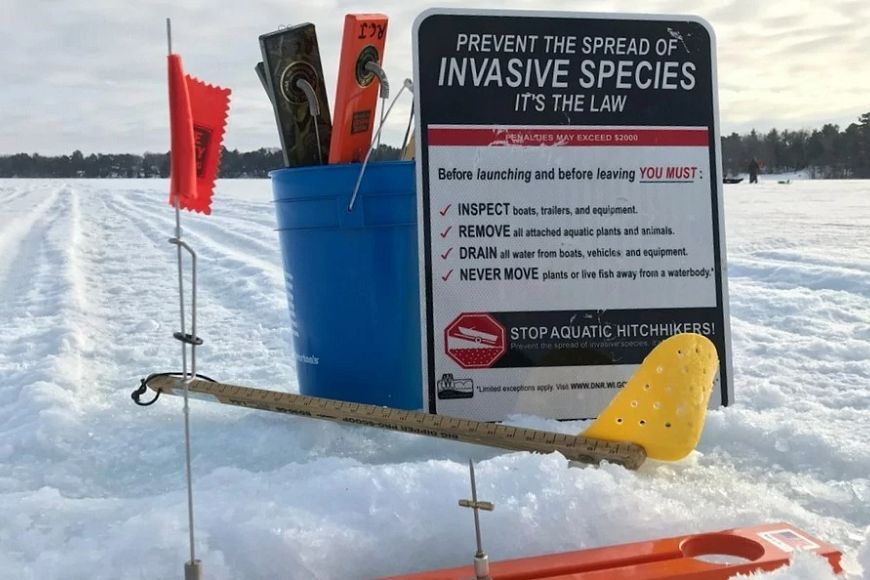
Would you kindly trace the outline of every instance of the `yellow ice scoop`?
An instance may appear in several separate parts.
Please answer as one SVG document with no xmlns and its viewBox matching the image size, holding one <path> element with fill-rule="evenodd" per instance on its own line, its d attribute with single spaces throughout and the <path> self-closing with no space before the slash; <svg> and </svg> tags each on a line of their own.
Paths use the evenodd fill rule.
<svg viewBox="0 0 870 580">
<path fill-rule="evenodd" d="M 614 441 L 626 441 L 642 445 L 648 457 L 659 460 L 676 461 L 686 456 L 696 447 L 703 429 L 707 406 L 719 364 L 716 348 L 710 340 L 699 334 L 684 333 L 670 337 L 662 342 L 649 353 L 637 371 L 590 427 L 582 435 L 588 437 Z"/>
</svg>

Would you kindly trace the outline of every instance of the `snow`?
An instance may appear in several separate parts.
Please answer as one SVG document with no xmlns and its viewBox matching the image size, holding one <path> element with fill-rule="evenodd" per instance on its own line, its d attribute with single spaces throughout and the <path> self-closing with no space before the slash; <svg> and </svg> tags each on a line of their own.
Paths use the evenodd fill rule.
<svg viewBox="0 0 870 580">
<path fill-rule="evenodd" d="M 469 495 L 467 459 L 476 461 L 479 496 L 496 504 L 495 512 L 482 514 L 484 547 L 494 560 L 779 521 L 789 522 L 842 549 L 848 579 L 870 578 L 870 227 L 870 181 L 794 181 L 787 185 L 765 180 L 725 187 L 736 405 L 711 412 L 698 451 L 676 465 L 650 462 L 636 473 L 616 466 L 571 469 L 562 457 L 514 453 L 367 428 L 271 414 L 198 401 L 192 403 L 197 555 L 209 580 L 244 578 L 337 579 L 366 578 L 469 563 L 473 552 L 472 516 L 455 502 Z M 0 578 L 179 578 L 189 557 L 180 398 L 166 397 L 147 409 L 134 406 L 128 394 L 148 372 L 179 369 L 179 349 L 170 332 L 177 329 L 177 281 L 171 237 L 174 223 L 165 181 L 0 180 L 0 515 Z M 200 371 L 223 381 L 294 391 L 295 379 L 282 274 L 269 182 L 219 181 L 212 217 L 184 214 L 185 236 L 200 255 L 200 330 L 206 341 L 198 356 Z M 800 554 L 790 567 L 756 578 L 834 579 L 821 559 Z M 578 433 L 584 425 L 516 416 L 519 425 Z"/>
</svg>

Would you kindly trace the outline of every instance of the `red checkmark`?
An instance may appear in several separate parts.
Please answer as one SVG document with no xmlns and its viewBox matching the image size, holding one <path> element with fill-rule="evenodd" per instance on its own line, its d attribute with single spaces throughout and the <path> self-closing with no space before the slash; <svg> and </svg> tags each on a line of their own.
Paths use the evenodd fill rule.
<svg viewBox="0 0 870 580">
<path fill-rule="evenodd" d="M 439 235 L 443 238 L 447 238 L 446 237 L 452 228 L 452 226 L 448 226 L 446 230 L 445 230 Z"/>
<path fill-rule="evenodd" d="M 448 255 L 451 253 L 452 249 L 452 247 L 445 252 L 446 253 L 441 254 L 441 258 L 443 259 L 447 259 Z"/>
<path fill-rule="evenodd" d="M 447 206 L 440 210 L 440 214 L 443 216 L 445 216 L 448 211 L 452 205 L 453 204 L 448 204 Z"/>
<path fill-rule="evenodd" d="M 453 271 L 453 269 L 452 269 L 446 273 L 446 274 L 442 276 L 442 280 L 445 281 L 447 281 L 450 277 Z"/>
</svg>

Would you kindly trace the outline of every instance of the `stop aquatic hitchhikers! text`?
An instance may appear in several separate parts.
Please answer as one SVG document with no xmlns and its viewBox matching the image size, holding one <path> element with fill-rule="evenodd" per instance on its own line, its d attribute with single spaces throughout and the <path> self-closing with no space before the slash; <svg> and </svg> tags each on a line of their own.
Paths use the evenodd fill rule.
<svg viewBox="0 0 870 580">
<path fill-rule="evenodd" d="M 458 33 L 455 39 L 455 56 L 441 56 L 438 77 L 438 87 L 472 87 L 526 89 L 514 95 L 514 110 L 542 112 L 623 112 L 626 107 L 630 90 L 653 91 L 692 91 L 696 86 L 696 64 L 688 59 L 690 54 L 679 33 L 671 31 L 669 36 L 655 39 L 605 36 L 566 36 L 558 35 Z M 581 88 L 590 92 L 571 92 Z"/>
</svg>

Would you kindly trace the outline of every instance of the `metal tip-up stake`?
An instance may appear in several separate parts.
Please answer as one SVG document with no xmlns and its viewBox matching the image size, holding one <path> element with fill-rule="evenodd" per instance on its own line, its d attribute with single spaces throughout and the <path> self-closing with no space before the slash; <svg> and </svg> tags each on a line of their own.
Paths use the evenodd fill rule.
<svg viewBox="0 0 870 580">
<path fill-rule="evenodd" d="M 472 498 L 471 500 L 463 499 L 459 500 L 459 506 L 473 508 L 476 540 L 476 552 L 474 558 L 474 567 L 476 580 L 492 580 L 489 569 L 488 557 L 484 551 L 482 545 L 481 532 L 479 518 L 479 510 L 494 511 L 494 504 L 487 501 L 478 501 L 477 496 L 474 466 L 472 460 L 469 458 L 469 464 Z"/>
</svg>

